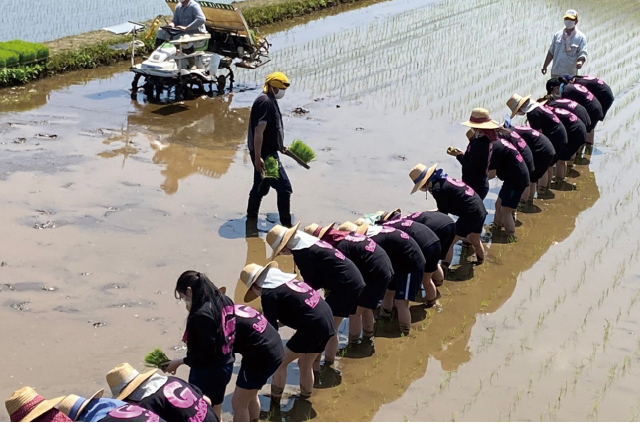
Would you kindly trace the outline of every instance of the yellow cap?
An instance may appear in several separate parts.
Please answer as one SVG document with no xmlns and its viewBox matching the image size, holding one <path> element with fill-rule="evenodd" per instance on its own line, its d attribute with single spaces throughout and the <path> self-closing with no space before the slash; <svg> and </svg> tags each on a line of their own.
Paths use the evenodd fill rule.
<svg viewBox="0 0 640 423">
<path fill-rule="evenodd" d="M 266 78 L 265 83 L 263 86 L 263 91 L 264 93 L 268 92 L 268 86 L 274 87 L 280 89 L 287 89 L 290 85 L 289 79 L 284 73 L 280 72 L 276 72 L 269 74 Z"/>
</svg>

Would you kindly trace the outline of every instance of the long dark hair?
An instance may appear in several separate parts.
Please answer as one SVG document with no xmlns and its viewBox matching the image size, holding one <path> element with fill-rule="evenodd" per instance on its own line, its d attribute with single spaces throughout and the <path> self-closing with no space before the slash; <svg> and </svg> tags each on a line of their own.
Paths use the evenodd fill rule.
<svg viewBox="0 0 640 423">
<path fill-rule="evenodd" d="M 224 297 L 222 293 L 209 279 L 205 274 L 191 270 L 184 272 L 179 278 L 176 284 L 174 294 L 177 299 L 180 298 L 179 293 L 186 294 L 187 288 L 191 288 L 192 294 L 192 302 L 189 317 L 208 303 L 211 304 L 214 323 L 219 340 L 224 340 L 222 328 L 223 324 L 222 319 L 222 311 L 225 305 Z M 189 326 L 189 318 L 186 325 Z"/>
</svg>

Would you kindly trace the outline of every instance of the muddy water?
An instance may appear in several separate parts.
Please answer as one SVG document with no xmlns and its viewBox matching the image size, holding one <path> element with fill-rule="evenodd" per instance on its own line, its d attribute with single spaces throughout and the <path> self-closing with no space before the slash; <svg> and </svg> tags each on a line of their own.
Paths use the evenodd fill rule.
<svg viewBox="0 0 640 423">
<path fill-rule="evenodd" d="M 394 0 L 304 24 L 272 34 L 273 63 L 258 72 L 239 72 L 236 93 L 215 98 L 200 98 L 180 104 L 149 104 L 141 94 L 133 103 L 127 90 L 132 79 L 124 67 L 77 73 L 1 93 L 0 227 L 0 263 L 0 314 L 5 368 L 0 379 L 0 397 L 27 383 L 49 397 L 72 392 L 87 394 L 104 384 L 104 373 L 123 360 L 139 366 L 144 353 L 158 346 L 179 357 L 185 310 L 172 296 L 176 276 L 191 267 L 206 272 L 240 301 L 245 290 L 236 284 L 238 272 L 246 262 L 265 263 L 270 252 L 262 237 L 245 237 L 244 211 L 251 182 L 251 165 L 244 145 L 249 108 L 264 74 L 278 67 L 290 73 L 293 85 L 282 102 L 288 139 L 302 138 L 319 153 L 309 172 L 286 160 L 294 187 L 293 212 L 304 224 L 346 220 L 379 209 L 419 210 L 435 206 L 432 200 L 409 195 L 408 169 L 417 161 L 441 163 L 452 175 L 459 175 L 459 165 L 444 153 L 448 145 L 464 146 L 464 129 L 456 124 L 476 105 L 487 105 L 498 117 L 507 111 L 503 104 L 513 91 L 541 95 L 544 79 L 536 72 L 558 17 L 569 5 L 531 1 L 517 7 L 508 1 L 451 1 L 422 3 Z M 626 177 L 635 172 L 640 156 L 631 140 L 637 118 L 638 51 L 630 34 L 612 28 L 635 30 L 639 13 L 623 2 L 614 2 L 605 9 L 594 1 L 581 4 L 581 21 L 593 42 L 589 73 L 599 73 L 622 95 L 599 132 L 590 165 L 577 166 L 570 176 L 579 189 L 536 202 L 542 213 L 520 215 L 519 244 L 507 246 L 498 236 L 491 238 L 488 264 L 460 282 L 447 282 L 439 310 L 414 309 L 416 324 L 411 336 L 399 340 L 381 326 L 373 358 L 341 360 L 342 385 L 317 391 L 310 403 L 289 402 L 285 419 L 357 420 L 376 419 L 629 419 L 638 412 L 633 386 L 638 383 L 637 290 L 637 182 Z M 487 32 L 484 39 L 453 30 L 463 23 L 473 29 L 488 25 L 507 8 L 516 19 L 535 16 L 538 29 L 524 35 L 514 27 Z M 274 222 L 275 196 L 268 196 L 258 228 L 262 235 Z M 290 112 L 297 106 L 311 111 L 299 117 Z M 492 209 L 497 190 L 495 185 L 486 203 Z M 506 46 L 488 54 L 486 46 Z M 283 258 L 282 267 L 292 270 L 292 263 Z"/>
</svg>

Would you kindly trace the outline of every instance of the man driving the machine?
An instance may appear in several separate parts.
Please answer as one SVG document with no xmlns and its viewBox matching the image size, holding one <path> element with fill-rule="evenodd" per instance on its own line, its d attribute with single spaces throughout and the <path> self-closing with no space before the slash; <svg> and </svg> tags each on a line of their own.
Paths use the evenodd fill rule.
<svg viewBox="0 0 640 423">
<path fill-rule="evenodd" d="M 196 0 L 179 0 L 179 4 L 175 7 L 173 21 L 167 26 L 182 30 L 184 34 L 206 33 L 205 23 L 206 18 L 200 6 Z M 180 35 L 170 35 L 167 31 L 160 29 L 157 34 L 156 43 L 156 48 L 166 41 L 168 41 Z M 185 53 L 189 54 L 186 50 Z"/>
</svg>

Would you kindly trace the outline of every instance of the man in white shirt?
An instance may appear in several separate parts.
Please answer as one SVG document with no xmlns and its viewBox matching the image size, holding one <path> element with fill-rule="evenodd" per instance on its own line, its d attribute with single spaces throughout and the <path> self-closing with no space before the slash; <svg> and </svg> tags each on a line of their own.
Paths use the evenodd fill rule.
<svg viewBox="0 0 640 423">
<path fill-rule="evenodd" d="M 554 35 L 543 66 L 541 70 L 542 74 L 546 75 L 549 64 L 553 61 L 553 65 L 551 71 L 551 77 L 556 78 L 566 74 L 572 75 L 576 75 L 583 66 L 588 55 L 587 50 L 587 42 L 586 37 L 581 31 L 577 29 L 578 18 L 578 14 L 576 10 L 571 9 L 566 11 L 564 18 L 565 29 L 559 31 Z"/>
</svg>

